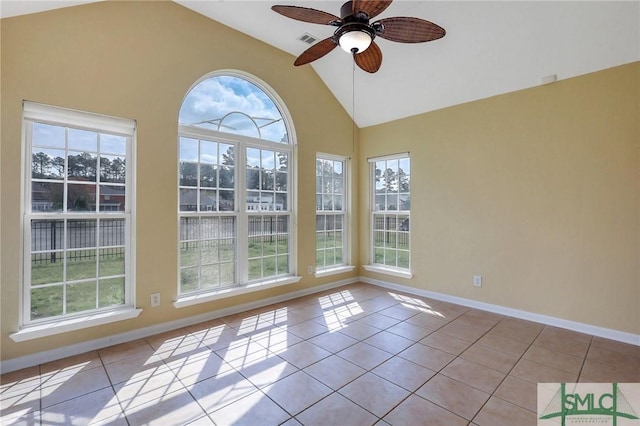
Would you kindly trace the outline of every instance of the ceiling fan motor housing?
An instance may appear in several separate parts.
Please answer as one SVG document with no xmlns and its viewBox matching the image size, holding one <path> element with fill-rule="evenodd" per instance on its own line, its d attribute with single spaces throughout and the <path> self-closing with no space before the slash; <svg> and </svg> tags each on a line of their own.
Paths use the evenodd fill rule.
<svg viewBox="0 0 640 426">
<path fill-rule="evenodd" d="M 376 30 L 369 23 L 369 15 L 362 11 L 358 11 L 354 12 L 353 7 L 353 1 L 348 1 L 342 5 L 340 12 L 341 18 L 341 22 L 339 26 L 335 31 L 333 39 L 336 44 L 339 44 L 340 38 L 347 33 L 358 31 L 365 33 L 371 38 L 371 41 L 376 37 Z M 353 53 L 361 53 L 354 49 Z"/>
</svg>

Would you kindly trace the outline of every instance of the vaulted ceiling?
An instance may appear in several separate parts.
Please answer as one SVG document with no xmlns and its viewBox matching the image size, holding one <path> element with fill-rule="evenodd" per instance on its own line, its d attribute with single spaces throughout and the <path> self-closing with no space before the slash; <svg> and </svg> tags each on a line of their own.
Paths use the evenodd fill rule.
<svg viewBox="0 0 640 426">
<path fill-rule="evenodd" d="M 354 66 L 350 55 L 338 48 L 310 65 L 334 94 L 359 127 L 365 127 L 454 105 L 540 85 L 545 78 L 554 75 L 560 80 L 640 60 L 640 1 L 421 1 L 395 0 L 377 19 L 394 16 L 414 16 L 431 21 L 445 28 L 447 33 L 443 39 L 421 44 L 404 44 L 376 38 L 383 55 L 383 65 L 377 73 L 369 74 Z M 306 33 L 320 40 L 331 36 L 335 28 L 292 20 L 275 13 L 270 9 L 273 4 L 299 5 L 325 11 L 338 16 L 342 1 L 317 1 L 175 0 L 179 4 L 291 54 L 291 62 L 309 46 L 297 39 Z M 87 1 L 25 1 L 1 0 L 0 15 L 4 17 L 78 4 Z"/>
</svg>

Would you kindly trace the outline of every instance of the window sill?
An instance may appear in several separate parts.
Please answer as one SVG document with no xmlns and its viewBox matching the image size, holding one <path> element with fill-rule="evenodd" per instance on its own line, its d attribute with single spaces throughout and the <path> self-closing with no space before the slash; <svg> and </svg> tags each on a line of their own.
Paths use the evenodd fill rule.
<svg viewBox="0 0 640 426">
<path fill-rule="evenodd" d="M 406 270 L 387 267 L 380 265 L 363 265 L 363 267 L 366 271 L 385 274 L 393 276 L 408 279 L 412 279 L 413 275 L 410 271 Z"/>
<path fill-rule="evenodd" d="M 239 287 L 232 287 L 209 292 L 192 295 L 186 295 L 178 298 L 173 304 L 175 308 L 180 308 L 230 297 L 285 285 L 293 284 L 298 282 L 303 278 L 300 276 L 287 276 Z"/>
<path fill-rule="evenodd" d="M 27 326 L 15 333 L 9 335 L 14 342 L 21 342 L 54 335 L 67 332 L 111 323 L 138 317 L 143 309 L 129 308 L 112 311 L 96 313 L 42 324 Z"/>
<path fill-rule="evenodd" d="M 329 276 L 352 271 L 355 269 L 355 266 L 343 265 L 341 266 L 321 269 L 316 271 L 314 275 L 317 279 L 318 278 Z"/>
</svg>

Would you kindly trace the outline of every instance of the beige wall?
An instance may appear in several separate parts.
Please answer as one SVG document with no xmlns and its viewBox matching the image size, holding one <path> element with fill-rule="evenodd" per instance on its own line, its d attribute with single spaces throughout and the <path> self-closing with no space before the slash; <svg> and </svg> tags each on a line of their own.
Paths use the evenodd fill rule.
<svg viewBox="0 0 640 426">
<path fill-rule="evenodd" d="M 640 334 L 640 278 L 639 273 L 640 207 L 640 63 L 635 63 L 551 84 L 454 107 L 360 130 L 361 210 L 366 211 L 369 198 L 367 157 L 410 151 L 412 163 L 412 280 L 403 280 L 367 273 L 363 275 L 424 289 L 632 333 Z M 368 263 L 369 220 L 364 213 L 361 222 L 361 263 Z M 483 275 L 483 287 L 471 286 L 474 273 Z"/>
<path fill-rule="evenodd" d="M 1 113 L 1 206 L 1 348 L 0 359 L 4 360 L 152 325 L 354 276 L 357 272 L 318 280 L 306 274 L 307 266 L 315 263 L 314 239 L 315 223 L 315 154 L 321 152 L 352 156 L 352 121 L 310 67 L 292 67 L 293 57 L 170 2 L 100 2 L 93 4 L 1 20 Z M 16 344 L 7 336 L 18 329 L 20 217 L 21 111 L 22 99 L 137 120 L 137 305 L 144 309 L 139 318 Z M 177 117 L 182 100 L 190 86 L 205 73 L 221 69 L 237 69 L 253 74 L 271 86 L 285 102 L 293 118 L 298 140 L 298 270 L 305 278 L 298 284 L 177 310 L 170 304 L 177 294 L 177 145 Z M 161 292 L 163 306 L 153 309 L 148 306 L 152 292 Z"/>
</svg>

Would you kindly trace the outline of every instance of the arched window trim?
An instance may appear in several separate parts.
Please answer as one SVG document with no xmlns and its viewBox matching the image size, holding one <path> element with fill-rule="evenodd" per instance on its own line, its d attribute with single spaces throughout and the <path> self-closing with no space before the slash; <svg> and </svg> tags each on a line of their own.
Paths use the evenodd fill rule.
<svg viewBox="0 0 640 426">
<path fill-rule="evenodd" d="M 257 138 L 241 134 L 231 133 L 198 126 L 183 124 L 178 124 L 178 141 L 181 136 L 210 139 L 236 147 L 236 203 L 233 211 L 238 219 L 261 213 L 249 211 L 246 206 L 245 194 L 246 180 L 244 165 L 240 166 L 240 161 L 246 161 L 245 152 L 239 153 L 249 147 L 289 153 L 289 206 L 288 210 L 290 235 L 289 242 L 289 274 L 285 276 L 266 277 L 262 279 L 239 282 L 234 286 L 180 293 L 180 270 L 178 280 L 178 298 L 174 303 L 174 307 L 182 307 L 277 286 L 299 282 L 303 278 L 297 275 L 297 242 L 295 236 L 297 232 L 297 167 L 296 154 L 297 150 L 296 133 L 291 116 L 283 101 L 274 90 L 257 77 L 242 71 L 225 69 L 208 73 L 196 81 L 185 94 L 183 103 L 194 87 L 208 79 L 224 76 L 240 78 L 254 85 L 270 98 L 280 113 L 287 135 L 287 142 L 279 142 Z M 237 241 L 236 254 L 241 244 L 246 243 L 247 232 L 237 227 L 236 232 Z M 180 235 L 180 217 L 196 217 L 203 212 L 178 211 L 178 231 Z M 238 269 L 239 276 L 235 280 L 241 280 L 243 272 Z M 237 263 L 247 263 L 237 259 Z"/>
</svg>

